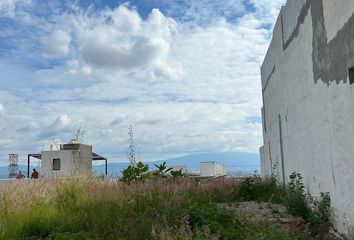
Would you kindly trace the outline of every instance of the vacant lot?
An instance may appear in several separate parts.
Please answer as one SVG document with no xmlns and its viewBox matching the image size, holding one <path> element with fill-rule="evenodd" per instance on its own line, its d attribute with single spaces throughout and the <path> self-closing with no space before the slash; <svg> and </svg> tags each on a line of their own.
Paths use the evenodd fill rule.
<svg viewBox="0 0 354 240">
<path fill-rule="evenodd" d="M 270 203 L 261 205 L 249 204 L 241 204 L 253 190 L 243 192 L 245 187 L 237 181 L 223 180 L 201 183 L 191 179 L 159 179 L 136 183 L 129 185 L 116 181 L 86 177 L 60 180 L 48 180 L 28 182 L 17 181 L 0 184 L 0 239 L 152 239 L 247 239 L 251 240 L 264 239 L 315 239 L 309 237 L 305 222 L 297 218 L 291 219 L 286 213 L 282 214 L 279 209 L 285 209 L 278 205 L 273 206 L 270 202 L 279 202 L 277 190 L 266 189 L 269 184 L 264 184 L 265 191 L 255 189 L 261 195 L 255 195 L 257 201 Z M 261 210 L 271 215 L 264 217 L 250 217 L 247 208 L 251 208 L 255 212 L 262 208 L 266 209 L 268 205 L 270 210 Z M 280 218 L 280 223 L 276 220 L 273 218 Z"/>
</svg>

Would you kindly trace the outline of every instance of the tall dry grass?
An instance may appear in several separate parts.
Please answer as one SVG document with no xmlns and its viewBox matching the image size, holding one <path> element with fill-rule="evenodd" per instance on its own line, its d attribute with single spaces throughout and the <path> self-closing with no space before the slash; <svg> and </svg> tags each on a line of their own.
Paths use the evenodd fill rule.
<svg viewBox="0 0 354 240">
<path fill-rule="evenodd" d="M 0 184 L 0 239 L 299 239 L 293 234 L 281 231 L 269 225 L 259 226 L 252 225 L 240 216 L 232 215 L 217 208 L 215 203 L 233 201 L 237 187 L 237 182 L 222 179 L 211 182 L 200 183 L 192 179 L 159 179 L 127 185 L 118 181 L 89 177 L 78 177 L 65 179 L 28 181 L 14 181 Z"/>
</svg>

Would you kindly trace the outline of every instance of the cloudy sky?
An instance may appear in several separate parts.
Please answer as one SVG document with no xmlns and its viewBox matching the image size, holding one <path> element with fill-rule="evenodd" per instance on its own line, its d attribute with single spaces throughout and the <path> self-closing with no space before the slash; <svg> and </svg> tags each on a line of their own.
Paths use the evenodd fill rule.
<svg viewBox="0 0 354 240">
<path fill-rule="evenodd" d="M 261 106 L 261 89 L 259 69 L 271 38 L 272 28 L 284 0 L 134 0 L 129 2 L 113 0 L 44 1 L 36 0 L 0 0 L 0 166 L 7 163 L 8 153 L 19 153 L 22 162 L 28 153 L 48 149 L 53 140 L 65 143 L 72 138 L 76 129 L 83 123 L 87 131 L 83 142 L 93 145 L 94 151 L 108 157 L 113 161 L 125 161 L 128 142 L 128 127 L 132 123 L 136 137 L 136 144 L 142 159 L 146 161 L 203 152 L 227 152 L 232 151 L 257 152 L 262 142 L 260 110 Z"/>
</svg>

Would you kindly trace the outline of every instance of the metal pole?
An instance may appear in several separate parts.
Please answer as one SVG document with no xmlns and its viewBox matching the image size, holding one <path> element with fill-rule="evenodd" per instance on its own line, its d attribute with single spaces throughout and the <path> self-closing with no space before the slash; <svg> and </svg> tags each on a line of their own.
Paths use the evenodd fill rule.
<svg viewBox="0 0 354 240">
<path fill-rule="evenodd" d="M 107 177 L 107 159 L 105 159 L 105 174 Z"/>
<path fill-rule="evenodd" d="M 30 154 L 28 154 L 28 158 L 27 169 L 27 178 L 29 178 L 30 164 Z"/>
</svg>

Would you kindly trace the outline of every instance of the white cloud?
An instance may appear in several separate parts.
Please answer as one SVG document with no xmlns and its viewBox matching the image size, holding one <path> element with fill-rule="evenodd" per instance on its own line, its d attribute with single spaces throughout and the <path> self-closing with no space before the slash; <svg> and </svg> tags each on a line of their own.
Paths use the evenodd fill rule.
<svg viewBox="0 0 354 240">
<path fill-rule="evenodd" d="M 124 4 L 112 9 L 106 9 L 98 11 L 84 10 L 75 5 L 70 13 L 66 13 L 53 17 L 58 24 L 47 24 L 44 29 L 66 29 L 66 31 L 61 30 L 57 30 L 46 36 L 41 38 L 44 54 L 48 57 L 65 57 L 70 68 L 68 71 L 72 74 L 83 74 L 89 75 L 96 71 L 122 71 L 137 74 L 144 72 L 149 75 L 149 78 L 162 77 L 177 79 L 183 75 L 183 66 L 177 62 L 170 58 L 170 42 L 174 35 L 177 34 L 177 23 L 171 18 L 165 16 L 157 9 L 153 9 L 146 19 L 142 19 L 135 9 L 126 4 Z"/>
<path fill-rule="evenodd" d="M 4 106 L 0 103 L 0 114 L 3 114 L 5 110 Z"/>
<path fill-rule="evenodd" d="M 266 1 L 262 0 L 249 0 L 250 4 L 252 4 L 256 10 L 253 14 L 260 20 L 261 20 L 263 24 L 269 24 L 272 29 L 274 25 L 279 13 L 281 6 L 285 4 L 286 0 L 270 0 Z M 271 30 L 270 33 L 272 32 Z"/>
<path fill-rule="evenodd" d="M 39 126 L 38 125 L 35 121 L 30 121 L 32 122 L 27 123 L 23 126 L 17 129 L 16 132 L 21 133 L 26 133 L 30 132 L 34 130 L 37 130 Z"/>
<path fill-rule="evenodd" d="M 1 0 L 0 3 L 0 17 L 15 17 L 17 8 L 22 5 L 26 5 L 31 4 L 32 1 L 30 0 Z"/>
<path fill-rule="evenodd" d="M 76 18 L 76 25 L 80 27 L 76 30 L 79 35 L 78 39 L 83 59 L 87 63 L 93 66 L 98 67 L 118 69 L 126 69 L 142 68 L 147 70 L 151 69 L 152 71 L 156 68 L 168 69 L 165 71 L 170 73 L 167 57 L 170 47 L 169 39 L 175 28 L 176 23 L 171 19 L 163 16 L 159 10 L 154 9 L 146 20 L 143 20 L 134 9 L 129 9 L 126 5 L 122 5 L 113 10 L 108 10 L 103 14 L 86 16 L 84 19 L 80 18 Z"/>
<path fill-rule="evenodd" d="M 185 24 L 193 27 L 198 26 L 206 26 L 211 25 L 217 22 L 221 19 L 228 19 L 232 21 L 246 12 L 245 4 L 248 1 L 242 0 L 226 0 L 220 1 L 200 0 L 196 1 L 184 0 L 179 0 L 180 4 L 175 4 L 176 1 L 170 0 L 169 3 L 170 8 L 168 11 L 169 13 L 177 18 Z"/>
<path fill-rule="evenodd" d="M 42 127 L 42 129 L 39 135 L 40 139 L 41 138 L 51 139 L 68 133 L 73 133 L 73 126 L 71 118 L 67 115 L 65 114 L 56 118 L 54 121 L 47 125 Z"/>
<path fill-rule="evenodd" d="M 150 39 L 142 37 L 137 37 L 130 42 L 125 44 L 114 41 L 111 36 L 106 35 L 102 32 L 98 38 L 96 30 L 93 31 L 91 36 L 86 39 L 82 50 L 83 56 L 85 61 L 96 66 L 102 67 L 125 68 L 131 68 L 143 66 L 144 67 L 154 63 L 159 58 L 167 52 L 169 48 L 168 44 L 162 39 L 154 38 L 156 39 Z"/>
<path fill-rule="evenodd" d="M 56 30 L 49 36 L 47 36 L 42 38 L 42 42 L 43 52 L 45 56 L 52 57 L 60 57 L 64 56 L 68 54 L 71 40 L 71 38 L 68 32 L 61 30 Z"/>
<path fill-rule="evenodd" d="M 71 119 L 66 115 L 60 115 L 62 116 L 58 117 L 52 125 L 54 127 L 65 128 L 69 126 L 71 122 Z"/>
</svg>

